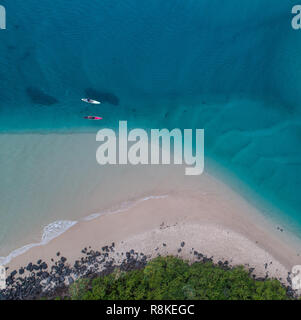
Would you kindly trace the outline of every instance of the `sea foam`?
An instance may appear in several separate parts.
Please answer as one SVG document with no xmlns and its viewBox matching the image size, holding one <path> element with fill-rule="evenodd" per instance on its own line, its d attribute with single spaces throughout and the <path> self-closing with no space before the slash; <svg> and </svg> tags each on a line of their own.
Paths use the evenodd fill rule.
<svg viewBox="0 0 301 320">
<path fill-rule="evenodd" d="M 43 228 L 43 233 L 42 237 L 41 242 L 37 243 L 33 243 L 26 245 L 11 252 L 8 256 L 4 257 L 0 257 L 0 265 L 4 266 L 8 264 L 12 259 L 22 254 L 23 254 L 29 250 L 34 247 L 45 245 L 54 239 L 61 235 L 76 224 L 81 221 L 89 221 L 97 218 L 100 216 L 107 214 L 111 214 L 123 212 L 128 210 L 136 205 L 141 202 L 150 200 L 155 199 L 163 199 L 169 196 L 167 195 L 161 195 L 157 196 L 149 196 L 136 200 L 128 201 L 124 202 L 116 209 L 104 211 L 100 213 L 95 213 L 88 216 L 78 221 L 74 221 L 62 220 L 51 223 Z"/>
<path fill-rule="evenodd" d="M 55 238 L 62 234 L 73 226 L 78 222 L 76 221 L 56 221 L 44 227 L 41 242 L 37 243 L 33 243 L 26 245 L 11 252 L 8 256 L 4 257 L 0 257 L 0 263 L 1 265 L 5 265 L 9 263 L 12 259 L 26 252 L 31 248 L 47 244 L 49 242 Z"/>
</svg>

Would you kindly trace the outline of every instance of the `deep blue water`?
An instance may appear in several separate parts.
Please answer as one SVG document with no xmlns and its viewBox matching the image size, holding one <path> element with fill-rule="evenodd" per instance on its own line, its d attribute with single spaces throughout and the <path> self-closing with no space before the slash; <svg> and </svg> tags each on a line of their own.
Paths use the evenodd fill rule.
<svg viewBox="0 0 301 320">
<path fill-rule="evenodd" d="M 128 120 L 131 126 L 140 126 L 150 128 L 205 128 L 206 140 L 206 155 L 214 159 L 234 177 L 238 178 L 272 204 L 285 212 L 291 223 L 301 223 L 301 145 L 301 32 L 291 29 L 291 8 L 297 1 L 281 0 L 111 0 L 42 0 L 1 0 L 7 11 L 7 30 L 0 30 L 0 128 L 2 132 L 80 131 L 95 129 L 101 126 L 116 126 L 119 120 Z M 99 107 L 86 105 L 79 100 L 87 95 L 105 102 Z M 83 116 L 88 114 L 102 115 L 105 121 L 100 124 L 83 120 Z"/>
</svg>

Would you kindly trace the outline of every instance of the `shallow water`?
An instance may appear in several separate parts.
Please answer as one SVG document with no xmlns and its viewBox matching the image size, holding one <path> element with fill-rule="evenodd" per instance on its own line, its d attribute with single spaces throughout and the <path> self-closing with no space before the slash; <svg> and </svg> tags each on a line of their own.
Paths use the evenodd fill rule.
<svg viewBox="0 0 301 320">
<path fill-rule="evenodd" d="M 214 159 L 227 173 L 238 190 L 249 189 L 283 212 L 285 220 L 301 237 L 301 199 L 300 195 L 301 167 L 300 139 L 301 135 L 301 61 L 299 57 L 301 46 L 301 33 L 291 28 L 291 8 L 294 1 L 245 0 L 243 6 L 239 0 L 223 1 L 217 0 L 91 1 L 26 0 L 2 1 L 9 15 L 7 30 L 0 31 L 0 130 L 4 133 L 91 132 L 95 133 L 99 127 L 116 127 L 119 120 L 129 120 L 129 127 L 160 128 L 205 128 L 207 159 Z M 14 239 L 31 239 L 32 219 L 37 227 L 64 217 L 55 213 L 74 210 L 74 216 L 82 214 L 87 203 L 94 203 L 95 211 L 104 199 L 92 195 L 96 187 L 105 190 L 106 180 L 98 180 L 92 175 L 75 175 L 76 169 L 96 167 L 94 147 L 89 149 L 84 142 L 66 152 L 58 153 L 65 140 L 58 134 L 57 141 L 48 146 L 37 140 L 26 146 L 17 148 L 8 140 L 1 140 L 0 167 L 1 179 L 1 244 L 14 248 Z M 57 175 L 57 190 L 48 189 L 56 186 L 36 173 L 43 172 L 43 165 L 48 168 L 47 178 Z M 79 99 L 88 95 L 104 102 L 99 106 L 92 106 L 82 103 Z M 87 122 L 82 117 L 89 114 L 104 116 L 104 122 Z M 69 204 L 77 194 L 81 194 L 81 206 Z M 33 201 L 34 190 L 40 190 L 38 201 Z M 24 215 L 32 218 L 23 223 Z M 133 187 L 135 196 L 140 192 Z"/>
</svg>

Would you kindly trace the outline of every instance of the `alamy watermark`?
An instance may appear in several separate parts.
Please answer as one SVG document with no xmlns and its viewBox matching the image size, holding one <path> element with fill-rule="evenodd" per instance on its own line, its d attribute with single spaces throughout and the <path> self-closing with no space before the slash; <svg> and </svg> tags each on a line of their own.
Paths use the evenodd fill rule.
<svg viewBox="0 0 301 320">
<path fill-rule="evenodd" d="M 291 23 L 293 29 L 297 30 L 301 29 L 301 5 L 295 5 L 292 9 L 292 13 L 294 16 Z"/>
<path fill-rule="evenodd" d="M 173 164 L 180 165 L 184 163 L 189 167 L 185 168 L 185 175 L 201 175 L 204 170 L 204 129 L 195 129 L 195 143 L 194 145 L 193 133 L 193 129 L 186 129 L 182 130 L 177 128 L 170 131 L 167 129 L 150 129 L 150 137 L 145 129 L 134 129 L 128 132 L 127 121 L 119 121 L 119 130 L 117 135 L 112 129 L 103 129 L 98 132 L 95 140 L 102 143 L 96 153 L 96 160 L 101 165 L 109 164 L 114 165 L 118 164 L 123 165 L 131 164 L 134 165 L 160 165 L 158 164 L 166 165 L 171 164 L 172 157 L 171 152 L 172 142 L 173 144 Z"/>
<path fill-rule="evenodd" d="M 0 5 L 0 29 L 6 29 L 6 10 L 4 6 Z"/>
<path fill-rule="evenodd" d="M 0 290 L 5 290 L 6 288 L 6 270 L 4 266 L 0 266 Z"/>
<path fill-rule="evenodd" d="M 291 276 L 292 284 L 292 289 L 294 290 L 301 291 L 301 265 L 297 265 L 292 268 L 292 278 Z"/>
</svg>

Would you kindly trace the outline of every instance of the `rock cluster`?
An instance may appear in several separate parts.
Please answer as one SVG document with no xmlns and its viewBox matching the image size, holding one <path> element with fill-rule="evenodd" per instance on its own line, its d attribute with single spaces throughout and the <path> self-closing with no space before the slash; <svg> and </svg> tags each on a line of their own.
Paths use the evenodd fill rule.
<svg viewBox="0 0 301 320">
<path fill-rule="evenodd" d="M 138 253 L 133 249 L 127 252 L 115 252 L 115 242 L 110 245 L 102 247 L 101 251 L 93 251 L 90 246 L 80 251 L 84 255 L 71 266 L 66 259 L 59 251 L 56 255 L 57 259 L 56 263 L 52 258 L 53 265 L 48 266 L 46 262 L 39 260 L 35 263 L 29 263 L 28 265 L 17 270 L 13 270 L 6 279 L 7 289 L 0 291 L 0 300 L 24 300 L 37 299 L 43 297 L 54 297 L 68 291 L 68 287 L 78 279 L 84 277 L 89 278 L 93 278 L 110 274 L 117 268 L 121 271 L 127 271 L 140 269 L 144 267 L 151 256 L 147 256 L 143 253 Z M 189 253 L 194 256 L 194 260 L 205 263 L 208 262 L 213 262 L 213 257 L 208 257 L 192 248 Z M 228 261 L 218 261 L 217 265 L 226 270 L 233 268 Z M 249 268 L 249 272 L 255 280 L 263 281 L 268 277 L 263 278 L 258 278 L 253 274 L 254 268 Z M 289 296 L 296 296 L 291 287 L 287 287 L 287 292 Z M 177 249 L 179 254 L 185 246 L 184 240 Z M 291 284 L 290 276 L 288 275 L 288 282 Z M 167 246 L 164 242 L 161 246 L 165 247 Z M 264 268 L 267 269 L 267 263 Z"/>
</svg>

